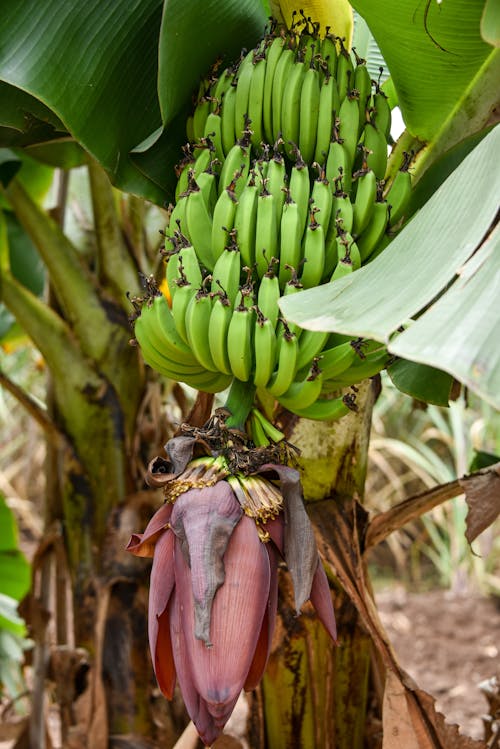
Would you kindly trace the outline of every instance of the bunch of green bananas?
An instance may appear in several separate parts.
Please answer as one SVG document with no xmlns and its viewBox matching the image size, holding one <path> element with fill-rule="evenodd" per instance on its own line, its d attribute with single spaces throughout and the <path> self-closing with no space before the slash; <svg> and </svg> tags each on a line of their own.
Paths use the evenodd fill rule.
<svg viewBox="0 0 500 749">
<path fill-rule="evenodd" d="M 212 393 L 227 388 L 233 377 L 265 390 L 292 412 L 311 418 L 329 419 L 348 411 L 344 401 L 326 395 L 381 371 L 387 360 L 385 348 L 375 343 L 304 330 L 279 317 L 278 297 L 334 280 L 357 269 L 384 245 L 387 230 L 403 220 L 411 189 L 407 159 L 386 194 L 384 190 L 391 108 L 377 83 L 372 82 L 363 59 L 352 58 L 340 41 L 329 34 L 320 39 L 316 27 L 305 20 L 290 30 L 274 29 L 254 50 L 242 56 L 238 64 L 202 82 L 193 114 L 188 123 L 189 142 L 178 170 L 178 187 L 166 234 L 168 243 L 167 279 L 172 301 L 171 310 L 162 295 L 143 306 L 134 331 L 147 363 L 169 377 Z"/>
</svg>

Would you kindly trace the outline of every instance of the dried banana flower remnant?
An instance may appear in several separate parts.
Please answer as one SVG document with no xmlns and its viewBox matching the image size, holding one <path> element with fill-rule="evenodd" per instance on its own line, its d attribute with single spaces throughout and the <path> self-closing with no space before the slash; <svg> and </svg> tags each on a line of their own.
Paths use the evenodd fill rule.
<svg viewBox="0 0 500 749">
<path fill-rule="evenodd" d="M 288 563 L 294 585 L 297 611 L 310 598 L 328 632 L 336 640 L 335 618 L 327 578 L 319 559 L 310 524 L 302 502 L 299 475 L 295 469 L 267 463 L 252 475 L 230 473 L 222 456 L 185 461 L 191 445 L 182 437 L 171 440 L 167 447 L 168 456 L 180 456 L 175 440 L 185 440 L 180 444 L 183 457 L 177 464 L 157 459 L 154 483 L 164 485 L 166 502 L 151 519 L 144 533 L 132 535 L 127 549 L 137 556 L 153 556 L 149 602 L 149 641 L 155 673 L 162 693 L 170 700 L 178 681 L 188 712 L 204 742 L 209 746 L 222 731 L 242 690 L 255 688 L 263 675 L 269 655 L 276 616 L 278 591 L 277 568 L 280 557 Z"/>
</svg>

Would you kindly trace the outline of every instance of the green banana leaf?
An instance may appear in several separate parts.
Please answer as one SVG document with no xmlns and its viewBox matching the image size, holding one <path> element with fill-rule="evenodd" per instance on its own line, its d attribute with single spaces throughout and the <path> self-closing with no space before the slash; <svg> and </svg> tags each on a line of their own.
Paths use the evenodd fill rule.
<svg viewBox="0 0 500 749">
<path fill-rule="evenodd" d="M 179 160 L 181 144 L 185 139 L 183 122 L 200 78 L 205 75 L 217 56 L 237 57 L 241 46 L 254 44 L 263 33 L 267 15 L 265 4 L 257 0 L 210 2 L 175 0 L 112 1 L 104 4 L 98 0 L 46 0 L 42 3 L 29 0 L 20 5 L 19 0 L 3 0 L 0 32 L 0 146 L 40 144 L 68 134 L 103 165 L 115 185 L 161 205 L 174 189 L 173 165 Z M 58 159 L 77 158 L 66 150 L 59 153 Z M 164 124 L 173 126 L 162 136 Z"/>
<path fill-rule="evenodd" d="M 52 184 L 54 172 L 52 168 L 42 163 L 27 155 L 26 151 L 16 151 L 9 149 L 0 149 L 0 182 L 3 186 L 7 186 L 13 177 L 16 175 L 32 199 L 41 204 L 48 192 Z M 0 209 L 10 210 L 8 202 L 0 192 Z"/>
<path fill-rule="evenodd" d="M 500 399 L 497 332 L 500 326 L 498 274 L 499 251 L 493 252 L 497 242 L 496 232 L 486 241 L 479 256 L 481 263 L 475 257 L 466 274 L 453 284 L 465 263 L 482 243 L 497 213 L 500 190 L 500 172 L 491 169 L 500 150 L 500 125 L 482 140 L 394 240 L 373 262 L 343 279 L 279 300 L 285 317 L 307 328 L 336 331 L 354 336 L 363 336 L 386 342 L 391 353 L 447 371 L 498 408 Z M 402 326 L 410 328 L 399 336 L 396 331 Z M 440 293 L 442 299 L 432 304 Z"/>
<path fill-rule="evenodd" d="M 394 339 L 389 348 L 394 354 L 428 365 L 437 366 L 449 372 L 500 411 L 500 348 L 498 344 L 498 334 L 500 323 L 500 229 L 498 224 L 478 250 L 460 272 L 459 278 L 441 298 L 402 334 Z"/>
<path fill-rule="evenodd" d="M 30 566 L 23 554 L 18 550 L 18 539 L 17 528 L 13 514 L 7 505 L 4 497 L 0 493 L 0 595 L 19 601 L 28 591 L 30 584 Z"/>
<path fill-rule="evenodd" d="M 3 0 L 0 30 L 0 76 L 4 82 L 22 90 L 48 107 L 71 135 L 105 166 L 114 181 L 127 190 L 158 201 L 163 200 L 163 192 L 136 168 L 129 154 L 130 150 L 161 125 L 157 93 L 157 48 L 162 9 L 161 0 L 143 0 L 133 3 L 120 0 L 104 3 L 97 0 L 77 0 L 69 4 L 63 0 L 47 0 L 42 3 L 30 0 L 21 4 L 16 0 Z"/>
<path fill-rule="evenodd" d="M 482 129 L 487 123 L 494 106 L 499 102 L 500 52 L 485 41 L 480 33 L 484 2 L 464 0 L 440 3 L 430 0 L 417 3 L 413 0 L 385 0 L 382 13 L 379 0 L 352 0 L 352 5 L 365 19 L 390 69 L 407 129 L 414 137 L 433 144 L 423 158 L 433 160 L 465 137 Z"/>
<path fill-rule="evenodd" d="M 159 64 L 158 87 L 163 121 L 166 125 L 189 105 L 192 94 L 196 92 L 201 78 L 206 76 L 217 59 L 222 57 L 227 63 L 238 59 L 242 47 L 253 47 L 259 38 L 263 37 L 268 18 L 264 4 L 253 0 L 226 1 L 214 0 L 165 0 L 159 43 Z"/>
<path fill-rule="evenodd" d="M 0 267 L 10 267 L 15 278 L 35 294 L 39 296 L 43 293 L 46 274 L 44 265 L 34 245 L 13 214 L 7 211 L 2 212 L 0 207 Z M 23 338 L 23 333 L 13 317 L 0 300 L 0 343 L 14 342 Z M 1 301 L 1 278 L 0 280 L 0 299 Z M 8 253 L 8 257 L 4 257 L 4 253 Z"/>
<path fill-rule="evenodd" d="M 387 367 L 387 371 L 394 385 L 402 392 L 420 401 L 444 407 L 448 406 L 453 394 L 454 379 L 451 375 L 436 368 L 402 359 L 398 359 Z"/>
</svg>

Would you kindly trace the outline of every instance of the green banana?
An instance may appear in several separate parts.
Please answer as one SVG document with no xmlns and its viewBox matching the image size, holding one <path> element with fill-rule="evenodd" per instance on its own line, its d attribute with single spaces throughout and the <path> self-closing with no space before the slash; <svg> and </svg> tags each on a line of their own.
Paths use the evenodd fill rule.
<svg viewBox="0 0 500 749">
<path fill-rule="evenodd" d="M 267 52 L 267 61 L 265 75 L 263 98 L 263 116 L 264 138 L 268 143 L 273 142 L 275 138 L 273 129 L 272 110 L 272 100 L 274 77 L 278 62 L 285 48 L 286 38 L 281 36 L 277 36 L 270 45 Z"/>
<path fill-rule="evenodd" d="M 256 150 L 260 148 L 261 144 L 265 139 L 263 125 L 263 102 L 266 68 L 267 62 L 265 57 L 262 53 L 260 56 L 254 57 L 253 64 L 253 71 L 250 84 L 248 104 L 248 115 L 251 125 L 252 134 L 251 141 Z"/>
<path fill-rule="evenodd" d="M 296 162 L 292 167 L 289 185 L 290 198 L 297 204 L 301 220 L 302 231 L 304 231 L 305 226 L 308 215 L 310 186 L 309 171 L 307 165 L 302 158 L 299 150 L 295 148 Z"/>
<path fill-rule="evenodd" d="M 189 140 L 187 141 L 194 142 L 195 138 L 194 131 L 194 119 L 192 114 L 187 117 L 186 124 L 186 135 L 188 139 Z"/>
<path fill-rule="evenodd" d="M 151 335 L 151 330 L 145 325 L 141 324 L 140 317 L 136 320 L 135 327 L 135 336 L 141 350 L 142 357 L 146 364 L 164 376 L 177 381 L 183 381 L 185 377 L 203 374 L 204 371 L 197 363 L 194 367 L 184 366 L 172 361 L 158 350 L 153 343 Z"/>
<path fill-rule="evenodd" d="M 206 121 L 210 111 L 211 100 L 204 94 L 198 101 L 193 114 L 193 128 L 194 140 L 200 140 L 204 135 Z"/>
<path fill-rule="evenodd" d="M 338 262 L 330 280 L 333 281 L 352 272 L 360 267 L 361 263 L 360 255 L 357 246 L 352 237 L 348 232 L 341 232 L 337 238 L 337 242 Z"/>
<path fill-rule="evenodd" d="M 366 64 L 366 61 L 358 57 L 355 51 L 353 49 L 356 59 L 356 66 L 354 70 L 353 81 L 353 88 L 357 90 L 359 94 L 358 101 L 359 105 L 360 121 L 365 122 L 365 114 L 368 107 L 372 86 L 371 77 Z"/>
<path fill-rule="evenodd" d="M 336 267 L 338 260 L 337 229 L 333 221 L 333 216 L 326 238 L 325 246 L 324 275 L 322 281 L 324 282 L 330 279 L 335 267 Z"/>
<path fill-rule="evenodd" d="M 333 389 L 340 389 L 360 382 L 364 379 L 374 376 L 384 369 L 390 358 L 384 345 L 378 344 L 378 348 L 374 349 L 369 353 L 365 354 L 363 359 L 353 364 L 343 372 L 334 377 L 328 378 L 324 377 L 324 385 Z"/>
<path fill-rule="evenodd" d="M 325 261 L 325 239 L 323 226 L 316 221 L 313 208 L 311 211 L 311 220 L 306 228 L 303 243 L 303 257 L 305 261 L 300 278 L 301 283 L 304 288 L 312 288 L 318 285 L 323 277 Z"/>
<path fill-rule="evenodd" d="M 302 259 L 302 238 L 304 230 L 304 225 L 298 204 L 292 200 L 289 189 L 287 190 L 285 202 L 282 211 L 280 226 L 280 248 L 279 255 L 280 259 L 279 274 L 279 283 L 282 289 L 291 277 L 291 268 L 296 270 L 299 266 Z"/>
<path fill-rule="evenodd" d="M 273 195 L 269 193 L 265 183 L 263 191 L 258 197 L 256 228 L 255 251 L 255 257 L 258 276 L 260 277 L 264 276 L 273 257 L 278 257 L 278 224 L 276 210 L 275 199 Z"/>
<path fill-rule="evenodd" d="M 345 403 L 342 397 L 332 399 L 324 398 L 319 398 L 312 404 L 306 408 L 295 408 L 293 412 L 303 418 L 322 421 L 334 421 L 349 413 L 349 408 Z"/>
<path fill-rule="evenodd" d="M 293 382 L 296 365 L 298 349 L 298 345 L 297 336 L 291 332 L 286 323 L 283 323 L 283 329 L 279 343 L 278 366 L 266 386 L 266 390 L 270 392 L 273 396 L 278 397 L 284 394 Z"/>
<path fill-rule="evenodd" d="M 219 107 L 214 111 L 210 112 L 205 123 L 204 138 L 213 144 L 215 157 L 222 163 L 223 163 L 225 157 L 222 140 L 222 119 Z"/>
<path fill-rule="evenodd" d="M 346 151 L 351 164 L 353 163 L 356 155 L 358 140 L 360 129 L 359 94 L 354 90 L 348 92 L 341 104 L 338 116 L 339 118 L 339 125 L 338 130 L 339 136 L 343 143 L 343 147 Z"/>
<path fill-rule="evenodd" d="M 314 160 L 320 164 L 326 164 L 330 143 L 334 121 L 334 117 L 338 114 L 340 107 L 340 100 L 335 79 L 332 75 L 327 75 L 323 81 L 320 91 L 320 97 L 318 115 L 318 122 Z"/>
<path fill-rule="evenodd" d="M 364 130 L 363 141 L 364 145 L 367 150 L 366 161 L 367 167 L 373 170 L 378 180 L 384 179 L 387 167 L 387 143 L 385 135 L 372 122 L 368 122 L 365 126 Z"/>
<path fill-rule="evenodd" d="M 318 71 L 313 64 L 313 59 L 311 63 L 303 76 L 303 81 L 300 96 L 299 108 L 300 106 L 299 120 L 298 143 L 303 159 L 309 164 L 313 161 L 315 152 L 320 102 L 320 76 Z M 298 142 L 294 138 L 290 138 L 294 143 Z"/>
<path fill-rule="evenodd" d="M 243 59 L 240 64 L 237 74 L 236 87 L 235 113 L 234 126 L 236 138 L 241 138 L 244 132 L 247 128 L 249 101 L 250 88 L 253 75 L 255 50 L 251 50 Z"/>
<path fill-rule="evenodd" d="M 296 366 L 297 372 L 305 367 L 310 367 L 313 359 L 320 354 L 329 337 L 329 333 L 304 329 L 299 339 L 299 347 L 297 357 Z"/>
<path fill-rule="evenodd" d="M 301 409 L 308 408 L 320 397 L 322 386 L 323 377 L 315 361 L 314 361 L 308 374 L 302 381 L 294 381 L 290 386 L 285 393 L 277 398 L 278 402 L 288 410 L 293 412 L 297 409 Z"/>
<path fill-rule="evenodd" d="M 240 196 L 236 209 L 233 227 L 236 232 L 237 240 L 240 251 L 241 265 L 251 267 L 255 261 L 255 239 L 257 218 L 258 192 L 258 188 L 255 184 L 253 175 L 245 187 Z"/>
<path fill-rule="evenodd" d="M 368 259 L 374 250 L 375 250 L 382 239 L 388 227 L 388 205 L 386 201 L 377 201 L 374 205 L 371 218 L 367 226 L 358 238 L 357 243 L 362 263 Z"/>
<path fill-rule="evenodd" d="M 173 362 L 177 362 L 189 365 L 195 365 L 197 362 L 188 345 L 182 340 L 177 331 L 172 313 L 164 296 L 160 295 L 154 299 L 152 309 L 155 316 L 158 329 L 158 336 L 162 338 L 162 350 Z"/>
<path fill-rule="evenodd" d="M 411 194 L 411 177 L 408 169 L 411 156 L 405 153 L 405 161 L 403 165 L 396 175 L 385 197 L 390 207 L 390 225 L 393 226 L 399 223 L 405 216 L 408 206 Z"/>
<path fill-rule="evenodd" d="M 279 281 L 274 271 L 273 264 L 271 261 L 266 272 L 261 278 L 258 291 L 257 304 L 259 311 L 267 318 L 271 321 L 274 330 L 276 326 L 279 313 L 278 301 L 281 295 Z"/>
<path fill-rule="evenodd" d="M 171 250 L 163 252 L 166 259 L 166 270 L 165 275 L 167 286 L 171 301 L 175 295 L 176 287 L 175 281 L 179 276 L 179 263 L 178 256 L 180 247 L 174 246 L 175 247 Z"/>
<path fill-rule="evenodd" d="M 222 392 L 227 389 L 231 383 L 232 377 L 221 373 L 205 372 L 203 374 L 186 376 L 181 380 L 191 387 L 205 392 L 212 393 Z"/>
<path fill-rule="evenodd" d="M 238 200 L 233 189 L 234 181 L 227 188 L 223 190 L 218 199 L 214 209 L 210 230 L 212 265 L 216 262 L 224 250 L 229 241 L 229 234 L 233 228 Z"/>
<path fill-rule="evenodd" d="M 292 158 L 295 152 L 294 145 L 298 145 L 299 139 L 301 91 L 305 74 L 304 62 L 297 60 L 288 75 L 283 94 L 281 114 L 281 129 L 285 150 L 289 158 Z"/>
<path fill-rule="evenodd" d="M 210 93 L 212 100 L 212 111 L 215 111 L 221 107 L 223 99 L 229 89 L 233 84 L 235 76 L 233 68 L 228 67 L 219 76 L 211 89 Z"/>
<path fill-rule="evenodd" d="M 253 382 L 258 387 L 265 387 L 273 373 L 276 361 L 276 344 L 275 325 L 272 320 L 265 316 L 257 305 L 256 312 L 257 318 L 256 318 L 254 334 L 254 367 Z"/>
<path fill-rule="evenodd" d="M 321 43 L 319 39 L 319 35 L 314 27 L 310 18 L 306 18 L 306 25 L 300 36 L 300 42 L 299 53 L 302 57 L 302 59 L 306 68 L 310 66 L 316 53 L 320 54 Z"/>
<path fill-rule="evenodd" d="M 170 214 L 169 221 L 165 233 L 167 238 L 174 235 L 174 231 L 179 230 L 189 239 L 189 234 L 186 219 L 186 209 L 188 193 L 184 191 L 179 197 Z"/>
<path fill-rule="evenodd" d="M 382 91 L 379 85 L 377 83 L 376 91 L 373 97 L 373 108 L 374 112 L 373 117 L 373 121 L 375 125 L 383 134 L 386 140 L 386 142 L 390 140 L 391 120 L 391 110 L 387 96 Z"/>
<path fill-rule="evenodd" d="M 336 77 L 340 100 L 343 101 L 347 95 L 347 92 L 352 89 L 352 85 L 354 73 L 354 67 L 352 59 L 349 52 L 345 47 L 341 39 L 340 42 L 341 47 L 337 59 L 337 66 Z"/>
<path fill-rule="evenodd" d="M 250 379 L 254 363 L 253 342 L 255 312 L 253 307 L 247 307 L 243 301 L 234 309 L 228 329 L 227 340 L 227 348 L 229 361 L 232 373 L 239 380 L 246 382 Z"/>
<path fill-rule="evenodd" d="M 213 161 L 207 169 L 196 176 L 196 181 L 202 193 L 205 204 L 210 215 L 212 214 L 218 197 L 217 180 L 217 176 L 213 169 Z"/>
<path fill-rule="evenodd" d="M 273 80 L 271 102 L 272 106 L 273 136 L 270 140 L 270 143 L 277 138 L 278 134 L 283 132 L 282 127 L 282 107 L 284 91 L 294 63 L 295 55 L 294 50 L 285 47 L 277 63 Z"/>
<path fill-rule="evenodd" d="M 289 266 L 289 268 L 291 275 L 290 280 L 285 285 L 283 291 L 283 296 L 288 296 L 300 292 L 304 288 L 301 280 L 299 280 L 297 271 Z M 277 330 L 277 335 L 279 340 L 283 327 L 286 327 L 290 333 L 294 333 L 299 340 L 303 329 L 297 324 L 281 318 Z"/>
<path fill-rule="evenodd" d="M 212 218 L 208 210 L 203 193 L 194 179 L 190 183 L 189 192 L 186 205 L 185 218 L 187 233 L 200 261 L 208 270 L 212 270 L 214 260 L 211 245 Z"/>
<path fill-rule="evenodd" d="M 280 442 L 285 439 L 285 435 L 270 422 L 266 418 L 257 408 L 252 408 L 251 414 L 255 421 L 259 421 L 264 433 L 270 442 Z"/>
<path fill-rule="evenodd" d="M 231 242 L 222 252 L 215 263 L 212 274 L 212 284 L 211 289 L 212 293 L 218 293 L 221 289 L 228 298 L 232 308 L 235 302 L 240 286 L 240 279 L 241 269 L 239 248 L 235 242 Z"/>
<path fill-rule="evenodd" d="M 336 190 L 334 194 L 333 193 L 331 220 L 333 220 L 335 229 L 339 224 L 346 231 L 351 231 L 353 224 L 353 206 L 347 193 L 342 190 Z"/>
<path fill-rule="evenodd" d="M 333 198 L 331 186 L 326 176 L 326 172 L 325 167 L 319 167 L 319 174 L 313 183 L 313 188 L 311 192 L 311 204 L 317 208 L 319 218 L 319 222 L 323 227 L 324 232 L 326 237 L 330 221 L 333 203 Z"/>
<path fill-rule="evenodd" d="M 214 300 L 209 322 L 208 335 L 208 339 L 211 357 L 217 370 L 225 374 L 232 374 L 227 347 L 227 339 L 229 327 L 233 312 L 233 306 L 226 294 L 219 293 Z"/>
<path fill-rule="evenodd" d="M 181 194 L 187 190 L 189 181 L 190 169 L 192 171 L 196 160 L 189 149 L 188 152 L 183 158 L 180 163 L 176 165 L 175 170 L 177 178 L 178 178 L 175 190 L 175 201 L 177 202 Z M 187 145 L 190 150 L 190 144 Z"/>
<path fill-rule="evenodd" d="M 238 198 L 245 186 L 248 177 L 250 166 L 250 156 L 249 135 L 248 130 L 246 136 L 242 137 L 230 150 L 227 155 L 222 167 L 219 179 L 219 195 L 223 194 L 223 191 L 232 185 L 232 190 Z"/>
<path fill-rule="evenodd" d="M 321 351 L 319 364 L 322 371 L 324 380 L 334 378 L 347 370 L 356 358 L 356 351 L 351 342 L 349 341 L 337 345 L 331 348 Z"/>
<path fill-rule="evenodd" d="M 255 447 L 260 447 L 269 445 L 270 441 L 266 434 L 260 421 L 256 417 L 252 409 L 248 418 L 246 427 L 247 431 L 249 430 L 251 437 Z"/>
<path fill-rule="evenodd" d="M 206 369 L 210 371 L 218 371 L 211 355 L 209 341 L 209 334 L 210 320 L 212 309 L 212 298 L 210 293 L 202 286 L 192 297 L 187 307 L 185 315 L 185 325 L 189 344 L 198 362 Z"/>
<path fill-rule="evenodd" d="M 333 78 L 335 78 L 337 71 L 337 48 L 334 35 L 330 33 L 330 27 L 327 27 L 326 32 L 321 44 L 321 58 L 325 61 L 329 75 Z"/>
<path fill-rule="evenodd" d="M 352 179 L 352 162 L 342 142 L 335 138 L 330 144 L 328 154 L 326 165 L 326 177 L 331 184 L 339 184 L 339 189 L 342 189 L 345 193 L 349 194 L 351 189 Z M 335 181 L 341 179 L 341 185 Z M 339 136 L 336 134 L 336 138 Z"/>
<path fill-rule="evenodd" d="M 278 151 L 278 146 L 283 141 L 279 140 L 275 144 L 272 158 L 269 161 L 266 175 L 267 181 L 267 190 L 274 196 L 277 216 L 281 216 L 282 209 L 285 199 L 285 193 L 287 177 L 286 168 L 282 154 Z"/>
<path fill-rule="evenodd" d="M 195 179 L 210 166 L 212 159 L 212 154 L 211 149 L 207 146 L 198 149 L 198 152 L 195 158 L 192 175 Z M 186 190 L 188 189 L 189 185 L 188 183 Z M 189 184 L 189 178 L 188 181 Z"/>
<path fill-rule="evenodd" d="M 281 441 L 285 438 L 285 435 L 270 422 L 268 420 L 258 409 L 254 408 L 251 412 L 255 420 L 259 421 L 262 427 L 264 432 L 271 442 L 277 443 Z"/>
<path fill-rule="evenodd" d="M 196 293 L 198 287 L 188 281 L 184 276 L 174 281 L 177 288 L 172 299 L 172 314 L 177 332 L 183 341 L 189 345 L 188 336 L 186 326 L 186 311 L 192 298 Z"/>
<path fill-rule="evenodd" d="M 171 298 L 173 299 L 177 287 L 176 280 L 183 278 L 196 287 L 202 284 L 202 274 L 195 249 L 190 245 L 184 245 L 175 250 L 174 254 L 170 254 L 167 264 L 167 271 L 166 276 Z"/>
<path fill-rule="evenodd" d="M 221 134 L 223 151 L 226 157 L 234 146 L 236 140 L 235 129 L 236 86 L 233 84 L 228 89 L 223 96 L 221 112 Z"/>
<path fill-rule="evenodd" d="M 373 213 L 373 209 L 377 194 L 377 183 L 375 174 L 372 169 L 364 168 L 354 175 L 357 179 L 357 185 L 356 196 L 353 208 L 353 234 L 358 237 L 368 224 Z"/>
</svg>

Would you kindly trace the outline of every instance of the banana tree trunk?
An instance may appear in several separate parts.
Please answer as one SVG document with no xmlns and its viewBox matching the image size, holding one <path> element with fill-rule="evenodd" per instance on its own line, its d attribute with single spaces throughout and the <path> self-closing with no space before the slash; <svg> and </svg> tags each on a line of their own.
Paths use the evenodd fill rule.
<svg viewBox="0 0 500 749">
<path fill-rule="evenodd" d="M 147 645 L 147 571 L 143 562 L 124 552 L 130 533 L 152 513 L 154 493 L 141 491 L 151 435 L 155 434 L 160 445 L 165 441 L 160 424 L 163 418 L 150 395 L 156 384 L 148 378 L 137 349 L 130 345 L 131 331 L 127 316 L 132 310 L 124 291 L 138 291 L 138 277 L 132 236 L 124 242 L 123 227 L 115 208 L 111 185 L 103 172 L 93 163 L 90 168 L 97 253 L 88 266 L 57 224 L 31 198 L 14 178 L 5 192 L 20 223 L 35 244 L 46 265 L 52 291 L 49 304 L 36 297 L 17 281 L 10 269 L 8 241 L 0 212 L 1 299 L 40 350 L 50 371 L 50 409 L 44 413 L 26 393 L 22 397 L 48 434 L 46 531 L 35 561 L 31 618 L 37 668 L 29 742 L 30 749 L 44 749 L 48 746 L 44 710 L 47 677 L 55 683 L 60 710 L 62 743 L 70 749 L 107 749 L 111 746 L 147 746 L 151 738 L 172 746 L 186 721 L 183 709 L 173 711 L 154 697 L 155 685 Z"/>
<path fill-rule="evenodd" d="M 334 646 L 309 604 L 298 619 L 295 614 L 292 593 L 287 573 L 282 572 L 281 601 L 272 654 L 262 684 L 254 698 L 250 735 L 251 745 L 269 749 L 360 749 L 364 745 L 371 655 L 370 639 L 361 626 L 356 609 L 335 579 L 330 579 L 339 633 L 339 646 Z M 361 499 L 363 495 L 372 409 L 376 394 L 376 385 L 365 381 L 357 395 L 358 411 L 333 424 L 325 424 L 293 418 L 286 426 L 288 439 L 301 449 L 301 462 L 305 500 L 309 503 L 313 520 L 327 513 L 321 512 L 335 502 L 338 510 L 351 507 L 353 498 Z M 316 525 L 326 544 L 334 544 L 335 528 L 330 522 Z"/>
</svg>

